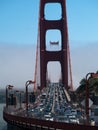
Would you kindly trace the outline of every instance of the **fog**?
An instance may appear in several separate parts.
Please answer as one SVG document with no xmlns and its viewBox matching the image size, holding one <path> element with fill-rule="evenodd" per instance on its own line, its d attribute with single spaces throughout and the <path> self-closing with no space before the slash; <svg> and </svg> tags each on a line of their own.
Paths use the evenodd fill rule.
<svg viewBox="0 0 98 130">
<path fill-rule="evenodd" d="M 13 45 L 7 44 L 0 44 L 0 87 L 5 89 L 6 85 L 10 84 L 16 87 L 20 88 L 24 88 L 25 86 L 25 82 L 28 80 L 33 80 L 34 78 L 35 60 L 35 50 L 36 46 L 34 45 L 19 45 L 11 44 Z M 98 44 L 96 43 L 92 43 L 94 44 L 89 44 L 79 47 L 73 48 L 72 47 L 71 52 L 72 72 L 74 88 L 75 90 L 79 85 L 80 80 L 85 77 L 88 72 L 96 72 L 98 69 L 98 62 L 97 58 L 98 52 Z M 57 68 L 56 71 L 54 74 L 55 75 L 57 75 Z M 52 68 L 54 67 L 53 65 Z M 49 75 L 51 75 L 50 73 Z M 55 77 L 57 76 L 53 76 Z"/>
</svg>

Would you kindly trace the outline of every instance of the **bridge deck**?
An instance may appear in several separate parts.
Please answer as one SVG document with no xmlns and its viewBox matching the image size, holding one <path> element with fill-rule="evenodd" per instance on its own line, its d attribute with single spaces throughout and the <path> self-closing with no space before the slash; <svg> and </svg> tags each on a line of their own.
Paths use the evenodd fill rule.
<svg viewBox="0 0 98 130">
<path fill-rule="evenodd" d="M 69 130 L 81 130 L 85 129 L 94 130 L 98 128 L 97 126 L 88 126 L 84 124 L 85 120 L 83 118 L 82 113 L 78 115 L 77 110 L 80 110 L 72 104 L 70 103 L 72 102 L 68 102 L 70 98 L 70 97 L 64 87 L 60 84 L 49 84 L 49 86 L 43 90 L 36 100 L 35 103 L 31 104 L 29 104 L 29 106 L 28 111 L 23 103 L 23 108 L 20 109 L 14 106 L 10 106 L 7 108 L 5 107 L 3 115 L 5 120 L 9 123 L 17 126 L 31 129 L 34 127 L 38 127 L 42 128 L 44 127 L 47 129 L 52 129 L 50 128 L 56 129 L 60 129 L 64 130 L 65 128 Z M 66 97 L 67 94 L 67 99 Z"/>
</svg>

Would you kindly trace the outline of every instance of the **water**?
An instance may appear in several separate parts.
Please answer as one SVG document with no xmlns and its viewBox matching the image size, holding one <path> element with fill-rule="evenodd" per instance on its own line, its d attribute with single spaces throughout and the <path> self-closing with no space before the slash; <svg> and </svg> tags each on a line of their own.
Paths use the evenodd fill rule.
<svg viewBox="0 0 98 130">
<path fill-rule="evenodd" d="M 3 108 L 5 104 L 0 104 L 0 130 L 7 130 L 7 124 L 3 119 Z"/>
</svg>

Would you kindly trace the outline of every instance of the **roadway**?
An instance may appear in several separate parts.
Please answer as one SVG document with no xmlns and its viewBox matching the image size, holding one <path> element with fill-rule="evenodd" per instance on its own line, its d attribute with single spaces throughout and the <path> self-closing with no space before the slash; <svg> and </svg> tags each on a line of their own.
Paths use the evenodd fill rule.
<svg viewBox="0 0 98 130">
<path fill-rule="evenodd" d="M 16 112 L 14 113 L 18 116 L 20 116 L 34 118 L 45 120 L 55 121 L 59 122 L 74 123 L 80 124 L 83 123 L 83 119 L 84 117 L 82 115 L 81 111 L 76 107 L 72 105 L 70 97 L 67 92 L 65 88 L 65 86 L 64 88 L 61 84 L 56 83 L 50 84 L 49 83 L 48 87 L 47 87 L 43 90 L 42 90 L 40 94 L 36 99 L 35 103 L 29 104 L 28 112 L 25 107 L 19 111 L 19 110 Z"/>
</svg>

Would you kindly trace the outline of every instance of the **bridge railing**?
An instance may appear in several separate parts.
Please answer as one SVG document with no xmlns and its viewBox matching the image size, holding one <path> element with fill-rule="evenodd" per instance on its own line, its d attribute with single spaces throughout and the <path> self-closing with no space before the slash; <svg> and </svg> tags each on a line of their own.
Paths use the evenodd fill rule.
<svg viewBox="0 0 98 130">
<path fill-rule="evenodd" d="M 30 129 L 34 127 L 35 125 L 35 127 L 40 126 L 41 128 L 45 127 L 49 129 L 52 128 L 56 130 L 59 129 L 64 130 L 68 130 L 66 129 L 71 130 L 87 130 L 85 129 L 90 130 L 97 130 L 98 128 L 98 126 L 81 125 L 79 124 L 71 124 L 63 122 L 50 121 L 39 119 L 32 118 L 26 117 L 24 117 L 12 115 L 8 113 L 7 114 L 4 110 L 3 114 L 3 118 L 9 123 L 13 125 L 14 125 L 24 128 L 22 127 L 26 128 L 30 128 Z"/>
</svg>

